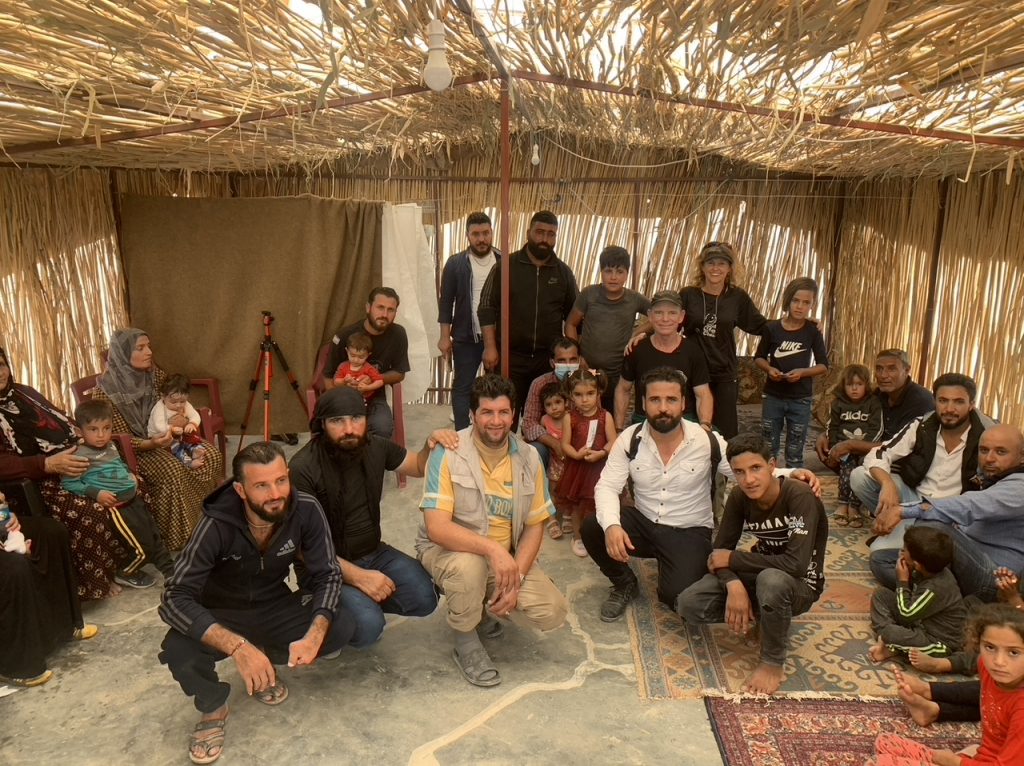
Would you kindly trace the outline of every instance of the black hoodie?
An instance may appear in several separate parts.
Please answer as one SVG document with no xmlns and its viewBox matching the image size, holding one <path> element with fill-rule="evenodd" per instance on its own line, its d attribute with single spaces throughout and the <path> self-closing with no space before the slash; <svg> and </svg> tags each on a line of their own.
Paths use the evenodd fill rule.
<svg viewBox="0 0 1024 766">
<path fill-rule="evenodd" d="M 159 611 L 161 618 L 174 629 L 199 641 L 216 620 L 210 609 L 244 609 L 261 607 L 288 596 L 291 592 L 286 583 L 290 568 L 300 557 L 307 573 L 304 584 L 313 594 L 311 620 L 319 613 L 332 622 L 338 607 L 342 578 L 324 513 L 315 498 L 303 492 L 293 490 L 289 502 L 289 511 L 262 555 L 248 528 L 242 500 L 229 480 L 204 500 L 202 517 L 176 564 L 174 574 L 165 589 Z"/>
</svg>

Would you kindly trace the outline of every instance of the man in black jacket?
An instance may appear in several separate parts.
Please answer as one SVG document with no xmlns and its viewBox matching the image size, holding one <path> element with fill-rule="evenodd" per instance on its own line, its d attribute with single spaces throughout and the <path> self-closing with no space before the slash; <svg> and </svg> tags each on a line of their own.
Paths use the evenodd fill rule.
<svg viewBox="0 0 1024 766">
<path fill-rule="evenodd" d="M 190 758 L 197 763 L 209 763 L 219 757 L 223 748 L 230 684 L 218 680 L 215 663 L 228 657 L 233 659 L 250 695 L 266 705 L 278 705 L 289 696 L 273 664 L 287 662 L 289 667 L 312 664 L 319 656 L 333 657 L 350 641 L 355 626 L 351 616 L 339 606 L 341 576 L 324 513 L 313 497 L 291 489 L 287 464 L 280 446 L 259 441 L 242 450 L 233 460 L 233 482 L 223 484 L 205 500 L 201 519 L 176 564 L 158 612 L 169 627 L 159 657 L 202 715 L 189 742 Z M 302 558 L 311 596 L 292 591 L 286 583 L 291 565 Z"/>
<path fill-rule="evenodd" d="M 550 371 L 549 360 L 552 344 L 564 334 L 564 323 L 572 310 L 578 294 L 577 284 L 571 269 L 557 257 L 554 251 L 558 225 L 557 217 L 549 211 L 539 211 L 531 218 L 526 245 L 509 256 L 509 344 L 508 375 L 516 390 L 516 420 L 521 414 L 532 380 Z M 487 370 L 496 370 L 500 356 L 498 327 L 501 307 L 501 263 L 493 267 L 481 294 L 478 316 L 484 340 L 483 364 Z"/>
</svg>

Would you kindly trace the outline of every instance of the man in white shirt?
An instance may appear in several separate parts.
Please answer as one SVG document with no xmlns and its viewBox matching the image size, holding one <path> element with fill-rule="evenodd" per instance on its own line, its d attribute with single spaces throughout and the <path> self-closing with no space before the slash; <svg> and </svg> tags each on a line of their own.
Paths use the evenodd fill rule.
<svg viewBox="0 0 1024 766">
<path fill-rule="evenodd" d="M 628 565 L 630 556 L 656 558 L 659 570 L 657 593 L 659 600 L 675 610 L 677 595 L 706 574 L 713 524 L 712 502 L 717 472 L 732 478 L 732 471 L 725 457 L 726 442 L 719 434 L 702 425 L 683 420 L 686 380 L 681 372 L 664 366 L 650 370 L 644 378 L 646 422 L 626 428 L 614 443 L 595 489 L 596 516 L 585 520 L 580 534 L 588 553 L 612 584 L 611 592 L 601 607 L 601 620 L 609 622 L 619 619 L 638 590 L 638 581 Z M 620 507 L 619 494 L 630 479 L 635 506 Z M 786 473 L 817 486 L 813 473 L 799 469 Z"/>
<path fill-rule="evenodd" d="M 873 575 L 882 583 L 895 583 L 895 563 L 907 523 L 903 522 L 894 527 L 889 520 L 901 518 L 897 511 L 902 503 L 919 503 L 923 500 L 951 497 L 978 488 L 978 448 L 982 433 L 992 423 L 975 410 L 976 384 L 969 376 L 947 372 L 936 379 L 932 388 L 935 401 L 935 412 L 909 423 L 891 439 L 866 454 L 863 465 L 851 472 L 851 487 L 861 500 L 865 508 L 872 509 L 877 516 L 874 532 L 881 536 L 872 542 L 870 562 Z"/>
</svg>

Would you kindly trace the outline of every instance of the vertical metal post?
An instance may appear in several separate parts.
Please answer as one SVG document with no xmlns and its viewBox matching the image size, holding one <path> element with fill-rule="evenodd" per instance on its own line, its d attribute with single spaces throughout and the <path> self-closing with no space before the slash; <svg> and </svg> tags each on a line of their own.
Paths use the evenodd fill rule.
<svg viewBox="0 0 1024 766">
<path fill-rule="evenodd" d="M 501 156 L 500 184 L 501 226 L 501 250 L 504 255 L 501 259 L 500 338 L 500 363 L 502 376 L 508 377 L 509 372 L 509 317 L 510 283 L 509 268 L 511 253 L 509 245 L 510 237 L 510 187 L 511 169 L 509 79 L 503 78 L 501 82 L 500 96 L 501 112 L 500 146 Z"/>
<path fill-rule="evenodd" d="M 638 181 L 634 183 L 634 216 L 632 238 L 632 261 L 630 273 L 630 287 L 636 291 L 639 278 L 638 274 L 639 270 L 639 253 L 641 205 L 641 196 L 642 184 Z"/>
<path fill-rule="evenodd" d="M 838 280 L 838 272 L 841 259 L 841 249 L 842 237 L 845 214 L 845 205 L 847 193 L 847 186 L 844 182 L 842 186 L 843 192 L 837 205 L 834 221 L 834 230 L 830 256 L 830 268 L 827 299 L 828 300 L 826 346 L 831 356 L 833 351 L 833 340 L 836 335 L 835 325 L 836 321 L 836 300 L 835 291 Z"/>
</svg>

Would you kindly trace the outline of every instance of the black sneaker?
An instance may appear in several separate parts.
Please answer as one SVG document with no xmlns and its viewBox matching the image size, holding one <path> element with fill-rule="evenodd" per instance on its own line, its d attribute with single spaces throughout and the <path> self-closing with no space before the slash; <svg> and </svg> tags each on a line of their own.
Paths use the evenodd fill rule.
<svg viewBox="0 0 1024 766">
<path fill-rule="evenodd" d="M 612 586 L 608 596 L 601 606 L 600 615 L 601 620 L 605 622 L 612 622 L 621 618 L 625 611 L 628 604 L 638 593 L 638 581 L 634 578 L 627 583 Z"/>
<path fill-rule="evenodd" d="M 125 586 L 138 589 L 143 589 L 151 587 L 156 583 L 155 578 L 142 571 L 130 574 L 120 571 L 115 574 L 114 579 L 116 583 Z"/>
</svg>

